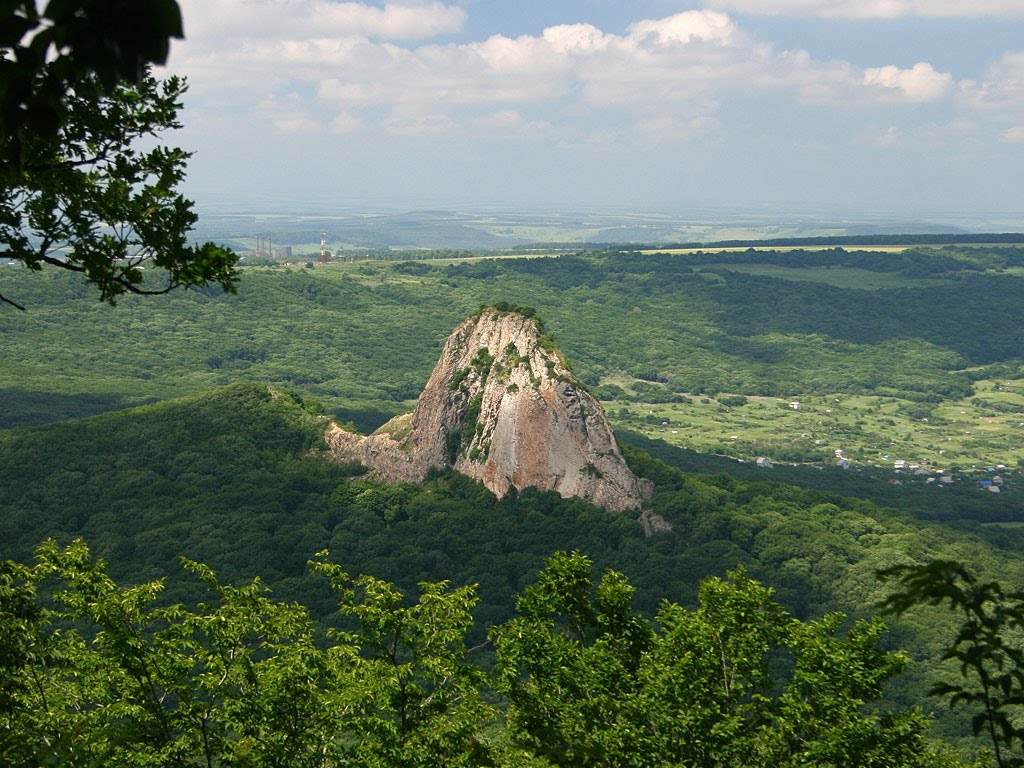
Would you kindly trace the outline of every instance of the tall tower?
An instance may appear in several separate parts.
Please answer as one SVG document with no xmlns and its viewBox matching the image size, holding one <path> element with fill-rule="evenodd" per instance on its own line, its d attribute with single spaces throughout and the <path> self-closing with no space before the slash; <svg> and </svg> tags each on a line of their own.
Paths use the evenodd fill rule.
<svg viewBox="0 0 1024 768">
<path fill-rule="evenodd" d="M 320 239 L 320 249 L 319 264 L 323 265 L 327 264 L 328 260 L 326 245 L 326 232 L 321 232 Z"/>
</svg>

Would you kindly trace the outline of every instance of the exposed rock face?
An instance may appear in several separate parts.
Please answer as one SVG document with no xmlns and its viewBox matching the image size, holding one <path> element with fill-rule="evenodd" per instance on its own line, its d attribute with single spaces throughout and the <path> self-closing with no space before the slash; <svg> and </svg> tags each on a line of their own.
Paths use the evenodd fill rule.
<svg viewBox="0 0 1024 768">
<path fill-rule="evenodd" d="M 580 497 L 613 511 L 637 508 L 648 489 L 628 470 L 599 403 L 582 388 L 533 319 L 518 313 L 488 309 L 462 323 L 450 336 L 413 413 L 392 420 L 366 438 L 332 427 L 326 437 L 337 459 L 359 461 L 385 480 L 420 481 L 431 468 L 450 467 L 481 482 L 501 498 L 510 488 L 554 490 L 564 497 Z"/>
</svg>

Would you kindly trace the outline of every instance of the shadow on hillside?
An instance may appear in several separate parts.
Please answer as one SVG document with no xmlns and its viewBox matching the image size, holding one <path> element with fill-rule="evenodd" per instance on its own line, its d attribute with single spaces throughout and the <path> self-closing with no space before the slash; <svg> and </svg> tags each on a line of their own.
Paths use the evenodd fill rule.
<svg viewBox="0 0 1024 768">
<path fill-rule="evenodd" d="M 70 394 L 28 391 L 11 388 L 0 389 L 0 429 L 19 427 L 41 426 L 66 420 L 87 417 L 155 402 L 155 398 L 127 398 L 119 395 L 99 394 Z"/>
<path fill-rule="evenodd" d="M 359 433 L 363 435 L 368 435 L 397 415 L 406 412 L 407 408 L 382 408 L 368 405 L 364 407 L 342 407 L 333 409 L 333 414 L 336 421 L 341 424 L 349 424 L 355 426 Z"/>
<path fill-rule="evenodd" d="M 984 528 L 984 524 L 1024 523 L 1024 501 L 1020 492 L 998 495 L 978 492 L 977 485 L 969 476 L 951 487 L 927 485 L 923 481 L 894 485 L 889 482 L 895 477 L 890 469 L 874 468 L 863 471 L 845 471 L 835 467 L 775 464 L 772 469 L 763 469 L 750 462 L 689 450 L 628 430 L 618 429 L 615 434 L 621 444 L 638 448 L 675 468 L 696 474 L 727 475 L 743 480 L 796 486 L 832 496 L 838 502 L 844 499 L 866 499 L 878 505 L 924 520 L 960 527 L 965 526 L 974 533 L 1000 546 L 1006 545 L 1007 531 Z M 1019 545 L 1019 537 L 1013 536 L 1014 547 Z"/>
</svg>

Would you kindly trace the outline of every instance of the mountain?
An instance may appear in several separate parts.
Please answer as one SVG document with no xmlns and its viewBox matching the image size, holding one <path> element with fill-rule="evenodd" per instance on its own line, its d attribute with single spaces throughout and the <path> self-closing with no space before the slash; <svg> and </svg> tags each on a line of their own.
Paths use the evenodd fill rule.
<svg viewBox="0 0 1024 768">
<path fill-rule="evenodd" d="M 611 510 L 635 509 L 652 490 L 628 469 L 599 402 L 577 380 L 533 313 L 489 307 L 461 323 L 449 337 L 413 412 L 396 417 L 366 438 L 333 426 L 326 435 L 333 452 L 342 462 L 355 460 L 372 469 L 377 478 L 392 481 L 421 481 L 430 470 L 450 468 L 481 482 L 501 499 L 511 489 L 533 488 L 556 491 L 563 497 L 579 497 Z"/>
</svg>

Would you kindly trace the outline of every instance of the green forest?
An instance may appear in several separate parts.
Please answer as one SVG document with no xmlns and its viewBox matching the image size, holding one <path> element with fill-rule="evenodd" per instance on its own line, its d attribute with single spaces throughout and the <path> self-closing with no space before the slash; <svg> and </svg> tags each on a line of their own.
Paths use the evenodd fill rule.
<svg viewBox="0 0 1024 768">
<path fill-rule="evenodd" d="M 81 536 L 107 564 L 111 578 L 135 584 L 161 579 L 161 589 L 152 596 L 161 611 L 177 603 L 196 610 L 204 588 L 194 569 L 180 570 L 179 557 L 206 564 L 231 586 L 259 577 L 278 600 L 304 605 L 317 627 L 336 626 L 337 597 L 306 565 L 322 549 L 352 574 L 370 574 L 413 596 L 421 582 L 445 581 L 458 588 L 473 586 L 472 624 L 462 630 L 471 646 L 487 641 L 488 631 L 516 617 L 516 601 L 554 551 L 583 552 L 599 572 L 613 568 L 632 584 L 631 607 L 647 617 L 659 612 L 665 599 L 684 606 L 696 605 L 703 582 L 737 568 L 773 590 L 771 598 L 798 620 L 813 622 L 834 612 L 870 622 L 889 593 L 877 571 L 944 558 L 968 562 L 981 573 L 1019 581 L 1023 567 L 1014 528 L 984 537 L 825 490 L 706 471 L 681 471 L 671 463 L 686 464 L 669 449 L 660 460 L 635 447 L 625 454 L 635 472 L 654 481 L 657 491 L 645 509 L 662 515 L 674 529 L 648 540 L 636 516 L 606 512 L 584 502 L 529 490 L 497 500 L 481 485 L 454 473 L 440 473 L 421 485 L 380 485 L 361 477 L 362 468 L 326 462 L 319 438 L 327 419 L 300 396 L 259 385 L 237 384 L 214 392 L 41 428 L 9 430 L 0 437 L 0 533 L 5 557 L 28 563 L 40 542 L 51 537 L 64 545 Z M 877 691 L 885 705 L 910 709 L 925 702 L 924 692 L 933 679 L 955 677 L 955 670 L 939 661 L 943 644 L 953 632 L 952 618 L 931 608 L 902 616 L 878 641 L 885 649 L 906 649 L 901 673 Z M 963 718 L 934 706 L 931 736 L 969 745 Z M 487 669 L 493 663 L 490 649 L 477 660 Z M 841 621 L 834 631 L 851 629 Z"/>
<path fill-rule="evenodd" d="M 917 248 L 899 253 L 816 251 L 667 254 L 609 251 L 545 258 L 505 258 L 333 264 L 317 269 L 289 266 L 243 268 L 237 296 L 226 296 L 217 289 L 196 289 L 159 297 L 123 297 L 112 313 L 72 276 L 3 268 L 4 283 L 26 303 L 27 312 L 0 314 L 2 428 L 41 424 L 153 402 L 239 381 L 261 382 L 301 392 L 340 420 L 367 431 L 412 408 L 449 330 L 482 304 L 502 302 L 535 307 L 579 376 L 607 406 L 614 425 L 685 448 L 749 459 L 762 455 L 788 462 L 828 463 L 834 448 L 844 448 L 858 467 L 890 465 L 893 458 L 927 459 L 935 466 L 1017 465 L 1024 457 L 1016 435 L 1024 408 L 1021 324 L 1017 321 L 1024 292 L 1024 251 L 1018 247 Z M 790 399 L 806 403 L 802 414 L 783 411 Z M 73 326 L 75 344 L 67 344 L 67 329 Z"/>
<path fill-rule="evenodd" d="M 47 743 L 52 762 L 122 762 L 281 765 L 953 765 L 986 757 L 987 739 L 972 736 L 970 712 L 926 695 L 963 679 L 946 653 L 958 632 L 955 614 L 932 604 L 884 615 L 894 587 L 878 574 L 940 561 L 969 563 L 976 576 L 1021 584 L 1021 508 L 1013 494 L 980 494 L 968 482 L 943 489 L 891 485 L 875 474 L 781 464 L 770 472 L 669 439 L 657 422 L 616 413 L 708 402 L 724 418 L 764 395 L 875 398 L 895 403 L 908 421 L 978 397 L 1011 404 L 1011 382 L 1021 377 L 1021 332 L 1012 309 L 1024 296 L 1017 249 L 962 248 L 892 254 L 828 252 L 650 255 L 609 251 L 558 257 L 244 268 L 236 297 L 199 289 L 104 306 L 72 276 L 4 269 L 28 311 L 1 315 L 0 547 L 7 564 L 0 585 L 17 628 L 5 637 L 12 687 L 1 692 L 10 732 Z M 647 538 L 639 518 L 529 489 L 497 499 L 483 486 L 452 472 L 436 472 L 420 484 L 380 485 L 362 467 L 329 461 L 321 435 L 332 419 L 365 433 L 412 406 L 448 333 L 464 316 L 494 300 L 534 307 L 586 387 L 616 405 L 611 415 L 630 468 L 657 488 L 643 513 L 660 515 L 672 530 Z M 708 654 L 686 649 L 728 629 L 738 688 L 722 691 L 711 669 L 685 665 Z M 7 762 L 26 765 L 25 739 L 5 742 Z M 668 680 L 692 680 L 690 692 L 666 699 Z M 876 274 L 882 287 L 850 288 L 851 277 Z M 248 632 L 254 621 L 277 627 L 270 635 Z M 815 720 L 823 707 L 838 719 Z"/>
<path fill-rule="evenodd" d="M 63 549 L 48 540 L 36 550 L 35 565 L 0 565 L 0 593 L 8 616 L 3 635 L 0 754 L 10 766 L 99 764 L 313 766 L 636 766 L 682 764 L 712 766 L 966 766 L 949 749 L 928 740 L 928 720 L 920 711 L 882 708 L 876 702 L 884 687 L 910 660 L 881 646 L 882 622 L 860 621 L 843 630 L 841 614 L 801 623 L 771 599 L 773 593 L 739 570 L 703 582 L 693 610 L 665 600 L 652 619 L 632 609 L 634 588 L 623 574 L 609 569 L 595 582 L 591 560 L 580 554 L 555 553 L 517 598 L 515 618 L 490 628 L 485 642 L 466 648 L 476 598 L 475 587 L 423 582 L 411 602 L 391 584 L 371 576 L 353 577 L 321 551 L 309 563 L 310 570 L 332 590 L 339 627 L 323 632 L 300 604 L 277 602 L 258 579 L 232 587 L 203 564 L 183 559 L 182 568 L 203 584 L 205 600 L 195 608 L 156 604 L 164 588 L 163 579 L 122 588 L 80 540 Z M 475 657 L 486 647 L 492 658 L 489 671 Z"/>
<path fill-rule="evenodd" d="M 619 373 L 658 385 L 668 393 L 797 394 L 855 392 L 929 401 L 970 395 L 973 380 L 1019 376 L 1023 332 L 1015 314 L 1024 293 L 1024 251 L 1017 248 L 925 249 L 897 254 L 841 251 L 666 255 L 608 252 L 545 258 L 484 259 L 451 263 L 421 262 L 335 264 L 322 269 L 275 267 L 245 269 L 237 297 L 201 288 L 150 300 L 125 297 L 114 314 L 95 302 L 85 285 L 64 274 L 29 275 L 8 267 L 3 278 L 30 311 L 0 316 L 6 365 L 1 383 L 12 405 L 4 419 L 7 427 L 33 419 L 32 398 L 51 396 L 57 413 L 69 413 L 78 397 L 82 413 L 242 379 L 265 381 L 304 390 L 333 406 L 363 401 L 394 409 L 418 394 L 446 332 L 480 304 L 502 301 L 536 307 L 581 376 L 590 385 Z M 882 276 L 890 287 L 867 290 L 828 278 L 852 271 Z M 752 263 L 789 270 L 771 275 L 745 273 Z M 77 347 L 63 351 L 59 341 L 73 324 Z"/>
</svg>

